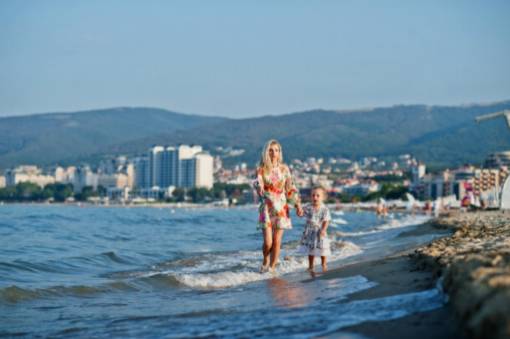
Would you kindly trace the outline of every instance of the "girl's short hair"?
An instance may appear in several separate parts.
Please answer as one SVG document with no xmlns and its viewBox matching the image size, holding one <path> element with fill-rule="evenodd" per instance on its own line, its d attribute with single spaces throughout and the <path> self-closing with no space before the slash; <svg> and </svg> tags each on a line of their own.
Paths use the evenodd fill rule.
<svg viewBox="0 0 510 339">
<path fill-rule="evenodd" d="M 314 191 L 321 191 L 322 197 L 323 199 L 321 200 L 326 200 L 327 198 L 327 193 L 326 189 L 322 186 L 318 185 L 312 187 L 311 194 Z"/>
</svg>

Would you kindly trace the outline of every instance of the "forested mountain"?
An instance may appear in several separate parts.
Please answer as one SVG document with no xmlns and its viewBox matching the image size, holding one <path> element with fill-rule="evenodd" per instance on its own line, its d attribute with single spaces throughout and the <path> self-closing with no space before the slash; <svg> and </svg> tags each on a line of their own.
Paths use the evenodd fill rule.
<svg viewBox="0 0 510 339">
<path fill-rule="evenodd" d="M 237 159 L 252 164 L 257 160 L 262 146 L 269 138 L 276 138 L 283 144 L 286 158 L 303 158 L 309 156 L 340 156 L 353 159 L 363 156 L 387 156 L 409 153 L 428 163 L 443 166 L 452 166 L 464 163 L 479 163 L 491 152 L 510 149 L 510 132 L 503 117 L 476 125 L 474 118 L 479 115 L 510 108 L 510 101 L 486 105 L 447 106 L 403 105 L 390 107 L 348 111 L 318 110 L 246 119 L 231 119 L 181 114 L 153 108 L 125 108 L 80 112 L 69 114 L 51 114 L 5 118 L 0 119 L 0 167 L 4 168 L 23 163 L 32 163 L 42 165 L 76 162 L 82 160 L 92 161 L 106 155 L 123 154 L 132 155 L 144 153 L 153 144 L 171 145 L 180 143 L 201 144 L 208 150 L 216 146 L 229 146 L 246 149 L 245 153 Z"/>
</svg>

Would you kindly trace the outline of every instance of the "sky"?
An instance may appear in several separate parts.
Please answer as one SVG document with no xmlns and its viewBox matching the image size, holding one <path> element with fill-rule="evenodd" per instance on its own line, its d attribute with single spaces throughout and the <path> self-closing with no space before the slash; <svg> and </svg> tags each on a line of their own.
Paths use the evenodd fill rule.
<svg viewBox="0 0 510 339">
<path fill-rule="evenodd" d="M 138 1 L 120 0 L 55 1 L 1 0 L 0 5 L 0 116 L 7 116 L 51 112 L 67 112 L 100 108 L 134 106 L 157 107 L 179 112 L 240 118 L 289 113 L 319 108 L 340 110 L 406 104 L 453 105 L 510 100 L 510 1 L 462 1 L 356 0 L 350 1 L 270 0 Z"/>
</svg>

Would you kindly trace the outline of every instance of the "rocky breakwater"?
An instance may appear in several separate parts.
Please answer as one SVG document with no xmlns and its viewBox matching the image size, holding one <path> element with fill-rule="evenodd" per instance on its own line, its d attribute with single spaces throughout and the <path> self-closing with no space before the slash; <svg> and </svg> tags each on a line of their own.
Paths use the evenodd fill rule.
<svg viewBox="0 0 510 339">
<path fill-rule="evenodd" d="M 474 338 L 510 338 L 510 212 L 504 213 L 500 211 L 459 213 L 434 220 L 433 225 L 440 228 L 451 228 L 455 233 L 449 237 L 439 239 L 426 246 L 417 249 L 413 255 L 420 266 L 431 269 L 443 278 L 443 288 L 448 295 L 456 316 L 464 330 L 467 337 Z"/>
</svg>

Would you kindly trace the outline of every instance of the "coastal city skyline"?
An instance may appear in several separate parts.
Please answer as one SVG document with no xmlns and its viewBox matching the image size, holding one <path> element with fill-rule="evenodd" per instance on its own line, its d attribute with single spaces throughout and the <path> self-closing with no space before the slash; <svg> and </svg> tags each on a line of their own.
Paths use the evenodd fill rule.
<svg viewBox="0 0 510 339">
<path fill-rule="evenodd" d="M 76 166 L 51 166 L 44 171 L 36 166 L 19 166 L 5 171 L 5 175 L 0 177 L 0 189 L 4 187 L 10 188 L 27 183 L 37 185 L 42 189 L 59 184 L 69 185 L 78 197 L 83 191 L 97 192 L 89 197 L 96 203 L 98 194 L 112 202 L 136 202 L 165 200 L 186 201 L 186 190 L 204 189 L 213 192 L 217 184 L 228 185 L 239 191 L 233 201 L 229 195 L 209 197 L 204 201 L 205 196 L 188 198 L 194 203 L 219 201 L 228 198 L 231 203 L 252 203 L 257 201 L 251 192 L 256 169 L 242 162 L 230 167 L 224 167 L 221 155 L 212 156 L 199 145 L 179 145 L 175 146 L 152 146 L 145 155 L 131 158 L 121 155 L 102 160 L 94 169 L 87 164 Z M 337 201 L 373 200 L 382 197 L 392 199 L 401 199 L 409 192 L 421 201 L 445 200 L 449 205 L 461 202 L 470 195 L 484 206 L 494 206 L 499 203 L 498 193 L 509 174 L 510 152 L 499 152 L 488 155 L 483 167 L 467 165 L 430 173 L 425 163 L 414 158 L 408 154 L 385 160 L 374 157 L 364 157 L 354 161 L 340 157 L 309 157 L 305 159 L 289 159 L 289 164 L 295 178 L 296 185 L 305 196 L 312 186 L 320 185 Z M 245 151 L 219 148 L 215 151 L 225 151 L 224 155 L 236 157 Z M 0 201 L 8 196 L 0 190 Z M 75 201 L 72 195 L 68 195 L 69 200 Z"/>
</svg>

